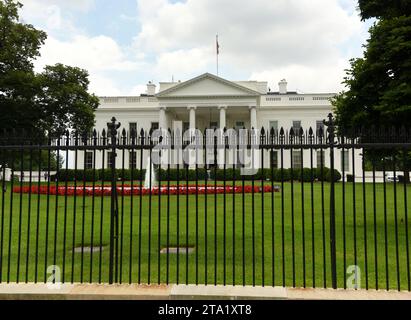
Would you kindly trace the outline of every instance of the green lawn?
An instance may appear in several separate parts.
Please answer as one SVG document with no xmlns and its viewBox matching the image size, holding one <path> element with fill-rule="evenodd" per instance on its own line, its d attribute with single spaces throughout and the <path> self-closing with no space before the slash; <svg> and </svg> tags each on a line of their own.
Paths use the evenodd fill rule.
<svg viewBox="0 0 411 320">
<path fill-rule="evenodd" d="M 318 287 L 331 286 L 329 200 L 330 184 L 324 184 L 324 200 L 322 200 L 321 183 L 314 183 L 312 191 L 310 183 L 300 184 L 285 183 L 281 193 L 270 194 L 225 195 L 211 195 L 169 196 L 152 196 L 151 201 L 149 196 L 119 197 L 120 217 L 119 221 L 118 282 L 162 283 L 202 283 L 253 284 Z M 0 195 L 1 232 L 0 236 L 1 282 L 45 281 L 49 276 L 46 271 L 48 265 L 58 265 L 64 273 L 64 282 L 108 282 L 109 260 L 108 246 L 100 253 L 72 253 L 73 246 L 109 244 L 110 208 L 110 197 L 67 197 L 67 207 L 63 196 L 29 195 L 11 194 L 9 185 L 7 192 Z M 361 268 L 361 286 L 365 288 L 367 280 L 369 288 L 386 288 L 387 274 L 389 288 L 397 289 L 398 276 L 402 289 L 408 289 L 409 273 L 407 266 L 407 254 L 404 197 L 404 185 L 387 184 L 386 195 L 386 217 L 384 213 L 384 192 L 382 183 L 376 185 L 376 209 L 374 218 L 373 184 L 355 184 L 355 202 L 353 202 L 353 183 L 345 184 L 345 213 L 342 206 L 342 183 L 337 183 L 336 188 L 336 233 L 338 286 L 343 287 L 346 267 L 356 264 Z M 195 252 L 188 255 L 159 254 L 159 249 L 169 246 L 184 245 L 195 246 Z M 343 223 L 344 215 L 346 235 L 344 252 Z M 364 216 L 363 195 L 364 186 L 366 196 Z M 355 203 L 356 219 L 354 228 L 353 209 Z M 411 189 L 408 185 L 407 193 L 409 205 Z M 315 195 L 311 202 L 311 191 Z M 397 211 L 397 225 L 394 219 Z M 304 187 L 304 200 L 301 196 Z"/>
</svg>

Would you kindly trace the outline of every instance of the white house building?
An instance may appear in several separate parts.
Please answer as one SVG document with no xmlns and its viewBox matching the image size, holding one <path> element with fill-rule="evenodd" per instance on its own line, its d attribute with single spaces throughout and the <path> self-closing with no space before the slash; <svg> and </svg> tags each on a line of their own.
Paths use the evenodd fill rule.
<svg viewBox="0 0 411 320">
<path fill-rule="evenodd" d="M 147 93 L 137 96 L 100 97 L 100 106 L 96 112 L 96 129 L 101 131 L 114 115 L 125 130 L 135 129 L 138 133 L 141 129 L 147 130 L 161 128 L 184 131 L 188 129 L 198 129 L 202 131 L 207 128 L 252 128 L 259 129 L 263 127 L 267 130 L 285 128 L 283 129 L 298 128 L 318 130 L 332 109 L 330 99 L 336 94 L 330 93 L 321 93 L 303 94 L 288 91 L 286 80 L 280 81 L 278 91 L 269 91 L 267 82 L 253 81 L 229 81 L 212 74 L 207 73 L 184 82 L 161 82 L 158 92 L 155 84 L 150 82 L 147 86 Z M 336 150 L 335 168 L 341 172 L 341 157 L 345 156 L 345 173 L 352 173 L 352 157 L 351 150 L 343 152 Z M 292 156 L 295 167 L 299 167 L 301 163 L 301 151 L 296 149 L 293 153 L 287 150 L 284 154 L 284 167 L 290 167 Z M 314 166 L 319 166 L 321 159 L 324 159 L 324 165 L 330 167 L 328 151 L 323 152 L 323 156 L 319 150 L 314 156 Z M 311 167 L 309 150 L 304 150 L 303 163 L 305 167 Z M 271 165 L 280 166 L 279 156 L 276 151 L 271 157 Z M 361 169 L 361 158 L 358 149 L 355 153 L 356 168 Z M 132 158 L 131 154 L 126 154 L 124 162 L 132 167 Z M 96 167 L 103 166 L 100 157 L 96 158 Z M 92 154 L 87 162 L 92 166 Z M 264 167 L 269 167 L 270 162 L 268 158 Z M 117 162 L 122 163 L 122 159 Z"/>
</svg>

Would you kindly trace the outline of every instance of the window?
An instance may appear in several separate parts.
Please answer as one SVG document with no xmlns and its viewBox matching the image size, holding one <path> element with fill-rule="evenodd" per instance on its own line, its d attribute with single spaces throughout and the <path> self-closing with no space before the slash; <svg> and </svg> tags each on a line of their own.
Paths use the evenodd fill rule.
<svg viewBox="0 0 411 320">
<path fill-rule="evenodd" d="M 93 163 L 94 161 L 93 162 L 94 155 L 93 157 L 93 152 L 86 152 L 85 155 L 85 169 L 92 169 L 93 167 Z"/>
<path fill-rule="evenodd" d="M 109 152 L 111 151 L 107 152 L 107 168 L 110 169 L 112 165 L 113 161 L 112 163 L 113 159 L 113 152 Z"/>
<path fill-rule="evenodd" d="M 111 137 L 111 129 L 108 125 L 107 128 L 107 133 L 106 137 L 109 138 Z"/>
<path fill-rule="evenodd" d="M 244 127 L 245 129 L 245 122 L 243 121 L 238 121 L 236 122 L 235 123 L 235 128 L 234 128 L 238 136 L 238 139 L 240 139 L 239 135 L 240 133 L 240 129 L 241 131 Z"/>
<path fill-rule="evenodd" d="M 350 164 L 349 155 L 349 151 L 347 150 L 341 150 L 341 171 L 345 171 L 346 172 L 350 170 Z"/>
<path fill-rule="evenodd" d="M 245 126 L 245 122 L 243 121 L 236 121 L 235 128 L 238 129 L 243 129 Z"/>
<path fill-rule="evenodd" d="M 218 127 L 218 122 L 210 122 L 210 129 L 217 129 Z"/>
<path fill-rule="evenodd" d="M 296 151 L 292 151 L 292 167 L 295 168 L 301 168 L 302 163 L 301 152 L 302 151 L 297 150 Z"/>
<path fill-rule="evenodd" d="M 324 128 L 324 124 L 322 120 L 317 120 L 316 123 L 316 133 L 318 137 L 320 128 L 322 128 L 325 136 Z"/>
<path fill-rule="evenodd" d="M 276 132 L 278 129 L 278 121 L 270 121 L 269 124 L 269 131 L 273 128 Z"/>
<path fill-rule="evenodd" d="M 184 133 L 190 129 L 190 123 L 188 122 L 183 122 L 183 133 Z"/>
<path fill-rule="evenodd" d="M 151 131 L 158 130 L 159 128 L 159 122 L 152 122 L 151 125 Z"/>
<path fill-rule="evenodd" d="M 129 123 L 129 133 L 130 135 L 133 130 L 136 132 L 137 132 L 137 123 L 133 122 Z"/>
<path fill-rule="evenodd" d="M 301 127 L 301 121 L 293 121 L 293 128 L 296 134 L 297 133 L 298 133 Z"/>
<path fill-rule="evenodd" d="M 293 127 L 292 127 L 294 132 L 294 136 L 293 140 L 295 144 L 299 144 L 301 143 L 300 134 L 301 125 L 301 121 L 293 121 Z"/>
<path fill-rule="evenodd" d="M 130 151 L 129 154 L 129 169 L 136 169 L 137 167 L 137 152 L 135 151 Z"/>
<path fill-rule="evenodd" d="M 317 168 L 320 168 L 325 166 L 325 152 L 322 150 L 318 151 L 317 152 Z"/>
<path fill-rule="evenodd" d="M 278 168 L 278 151 L 273 151 L 275 150 L 271 151 L 270 152 L 270 162 L 271 168 Z"/>
<path fill-rule="evenodd" d="M 269 121 L 268 135 L 271 137 L 271 131 L 273 128 L 274 132 L 274 135 L 277 135 L 278 129 L 278 121 Z"/>
</svg>

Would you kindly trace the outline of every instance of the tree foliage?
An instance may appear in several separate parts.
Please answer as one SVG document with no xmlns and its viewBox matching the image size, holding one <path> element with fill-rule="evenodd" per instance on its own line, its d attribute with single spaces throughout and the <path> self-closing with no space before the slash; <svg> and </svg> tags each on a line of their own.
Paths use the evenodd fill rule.
<svg viewBox="0 0 411 320">
<path fill-rule="evenodd" d="M 363 58 L 351 60 L 351 69 L 347 71 L 347 76 L 344 81 L 349 90 L 338 95 L 334 101 L 334 105 L 336 109 L 337 121 L 340 127 L 347 129 L 355 127 L 373 125 L 383 125 L 394 126 L 409 125 L 411 118 L 411 17 L 404 16 L 380 21 L 370 29 L 370 35 Z"/>
<path fill-rule="evenodd" d="M 46 38 L 45 32 L 35 29 L 32 25 L 21 23 L 19 19 L 18 10 L 23 6 L 18 2 L 11 0 L 0 0 L 0 126 L 5 129 L 24 129 L 35 133 L 40 136 L 48 133 L 59 134 L 70 128 L 81 131 L 90 130 L 94 124 L 94 110 L 99 106 L 97 97 L 88 93 L 89 80 L 87 71 L 81 69 L 60 64 L 53 66 L 46 66 L 43 72 L 39 74 L 34 72 L 33 61 L 40 56 L 40 49 Z"/>
<path fill-rule="evenodd" d="M 383 19 L 397 17 L 403 15 L 411 15 L 411 1 L 407 0 L 359 0 L 359 8 L 361 12 L 361 16 L 363 20 L 371 18 L 379 18 Z"/>
<path fill-rule="evenodd" d="M 364 58 L 351 59 L 351 68 L 347 72 L 344 82 L 348 90 L 341 93 L 333 100 L 338 127 L 340 131 L 352 132 L 361 127 L 389 127 L 398 128 L 402 127 L 409 128 L 411 120 L 411 0 L 389 0 L 385 1 L 373 0 L 359 0 L 359 7 L 362 19 L 373 18 L 377 19 L 370 31 L 370 36 L 365 47 Z M 405 171 L 409 171 L 410 161 L 410 154 L 401 153 L 400 158 Z M 365 151 L 367 156 L 381 159 L 382 155 Z"/>
<path fill-rule="evenodd" d="M 42 116 L 40 120 L 41 126 L 49 129 L 51 133 L 62 134 L 68 127 L 73 128 L 81 132 L 89 131 L 94 123 L 94 111 L 98 106 L 98 98 L 93 95 L 90 95 L 87 91 L 89 83 L 88 77 L 88 73 L 80 68 L 67 66 L 60 64 L 53 66 L 46 66 L 44 72 L 38 75 L 40 86 L 42 90 L 39 95 L 38 102 Z"/>
</svg>

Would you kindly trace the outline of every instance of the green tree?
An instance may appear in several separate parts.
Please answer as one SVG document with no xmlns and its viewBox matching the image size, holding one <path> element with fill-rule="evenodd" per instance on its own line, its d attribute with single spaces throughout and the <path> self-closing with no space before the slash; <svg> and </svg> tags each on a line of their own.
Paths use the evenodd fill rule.
<svg viewBox="0 0 411 320">
<path fill-rule="evenodd" d="M 382 126 L 399 128 L 403 126 L 408 128 L 411 121 L 411 8 L 410 1 L 394 0 L 385 1 L 371 0 L 359 0 L 359 6 L 362 19 L 378 18 L 370 30 L 370 36 L 365 47 L 364 57 L 351 60 L 351 67 L 347 72 L 344 82 L 348 90 L 337 95 L 333 102 L 336 115 L 336 119 L 339 129 L 349 132 L 358 127 Z M 406 173 L 406 178 L 409 182 L 410 153 L 401 153 L 400 158 L 403 163 L 403 169 Z M 375 157 L 381 158 L 381 154 L 374 154 Z M 369 157 L 373 156 L 369 151 Z"/>
<path fill-rule="evenodd" d="M 71 129 L 82 132 L 89 131 L 94 125 L 94 112 L 99 103 L 96 96 L 88 93 L 89 79 L 88 71 L 73 67 L 57 64 L 53 66 L 46 66 L 40 74 L 35 73 L 33 63 L 40 55 L 40 49 L 47 36 L 45 32 L 36 29 L 31 25 L 20 22 L 19 17 L 19 10 L 23 4 L 12 0 L 0 0 L 0 128 L 9 132 L 1 138 L 7 140 L 6 143 L 20 144 L 29 139 L 32 143 L 45 141 L 46 136 L 62 135 L 66 130 Z M 40 162 L 37 155 L 30 163 L 30 156 L 28 152 L 14 151 L 0 153 L 0 166 L 5 165 L 17 170 L 21 168 L 35 168 L 48 166 L 49 154 L 41 154 Z M 60 160 L 53 151 L 50 155 L 50 169 L 56 168 Z"/>
<path fill-rule="evenodd" d="M 67 128 L 74 128 L 81 132 L 89 131 L 94 124 L 94 110 L 98 107 L 99 102 L 97 97 L 87 92 L 89 84 L 88 75 L 87 71 L 79 68 L 57 64 L 54 66 L 46 66 L 44 72 L 38 75 L 41 91 L 38 98 L 38 104 L 41 115 L 39 122 L 43 128 L 54 134 L 63 134 Z"/>
<path fill-rule="evenodd" d="M 33 70 L 33 60 L 40 55 L 39 50 L 46 37 L 45 33 L 34 28 L 30 25 L 19 23 L 18 9 L 23 5 L 10 0 L 0 1 L 0 107 L 0 126 L 3 128 L 15 128 L 24 127 L 27 129 L 31 129 L 35 128 L 35 120 L 34 99 L 40 88 L 38 84 L 37 78 Z"/>
<path fill-rule="evenodd" d="M 392 18 L 397 17 L 403 15 L 410 15 L 411 11 L 411 2 L 408 0 L 359 0 L 359 7 L 361 12 L 361 16 L 363 20 L 371 18 Z"/>
<path fill-rule="evenodd" d="M 94 95 L 88 93 L 89 79 L 88 71 L 60 64 L 53 66 L 46 66 L 42 73 L 36 74 L 33 68 L 33 62 L 40 54 L 40 49 L 46 39 L 46 35 L 43 31 L 37 30 L 31 25 L 21 23 L 19 19 L 18 10 L 23 6 L 18 2 L 11 0 L 0 0 L 0 127 L 7 129 L 24 129 L 42 136 L 46 134 L 60 134 L 69 128 L 80 131 L 90 130 L 94 125 L 94 112 L 98 105 L 98 98 Z"/>
</svg>

